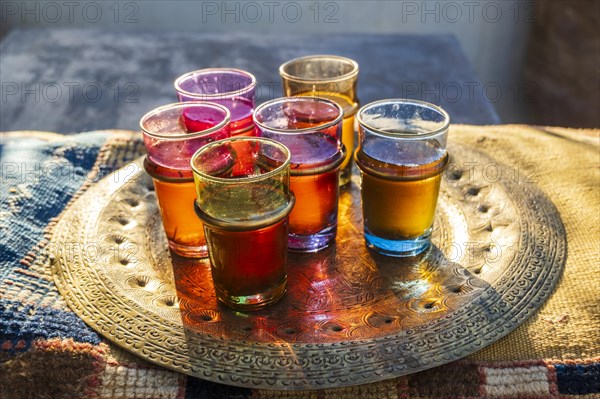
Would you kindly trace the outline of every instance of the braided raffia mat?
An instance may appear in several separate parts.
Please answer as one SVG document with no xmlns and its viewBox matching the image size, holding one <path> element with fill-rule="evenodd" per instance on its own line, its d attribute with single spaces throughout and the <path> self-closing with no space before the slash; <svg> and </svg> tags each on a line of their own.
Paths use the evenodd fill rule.
<svg viewBox="0 0 600 399">
<path fill-rule="evenodd" d="M 510 126 L 452 126 L 451 140 L 474 145 L 502 163 L 512 165 L 522 173 L 527 173 L 557 207 L 565 227 L 568 241 L 568 256 L 563 276 L 554 293 L 536 314 L 506 337 L 469 357 L 474 360 L 487 361 L 508 361 L 538 359 L 554 359 L 571 360 L 597 358 L 600 354 L 600 131 L 544 127 Z"/>
</svg>

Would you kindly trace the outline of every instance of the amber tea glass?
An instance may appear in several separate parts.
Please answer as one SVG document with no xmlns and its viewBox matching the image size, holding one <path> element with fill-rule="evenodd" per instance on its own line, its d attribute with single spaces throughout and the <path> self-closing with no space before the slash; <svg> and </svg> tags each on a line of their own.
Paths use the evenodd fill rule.
<svg viewBox="0 0 600 399">
<path fill-rule="evenodd" d="M 170 249 L 176 254 L 186 257 L 207 257 L 207 248 L 202 224 L 195 215 L 193 206 L 196 194 L 190 162 L 192 155 L 201 147 L 210 142 L 229 137 L 230 114 L 227 108 L 217 104 L 189 102 L 170 104 L 154 109 L 142 117 L 140 122 L 147 154 L 144 163 L 145 170 L 152 177 L 164 227 Z"/>
<path fill-rule="evenodd" d="M 231 136 L 254 136 L 254 126 L 252 116 L 254 110 L 256 97 L 256 78 L 248 72 L 232 68 L 208 68 L 187 73 L 179 77 L 174 83 L 180 101 L 206 101 L 220 104 L 228 108 L 231 114 L 231 121 L 230 126 Z"/>
<path fill-rule="evenodd" d="M 298 96 L 312 96 L 330 99 L 339 104 L 344 110 L 342 133 L 342 141 L 346 148 L 347 154 L 341 166 L 340 177 L 340 186 L 345 186 L 350 182 L 352 166 L 351 162 L 355 139 L 354 129 L 355 121 L 355 115 L 359 106 L 359 101 L 357 97 L 357 83 L 359 67 L 356 62 L 348 58 L 330 55 L 310 55 L 291 60 L 281 65 L 279 71 L 283 84 L 283 92 L 285 97 Z"/>
<path fill-rule="evenodd" d="M 294 205 L 294 197 L 290 190 L 290 153 L 284 145 L 268 139 L 248 137 L 236 137 L 209 144 L 198 151 L 191 160 L 197 192 L 196 213 L 204 223 L 214 285 L 217 297 L 223 304 L 238 310 L 254 310 L 270 305 L 279 300 L 286 290 L 287 277 L 288 217 Z"/>
<path fill-rule="evenodd" d="M 256 109 L 254 119 L 258 136 L 271 138 L 285 145 L 291 152 L 291 187 L 296 199 L 296 204 L 290 215 L 289 249 L 297 251 L 317 251 L 333 243 L 336 238 L 339 190 L 339 170 L 346 154 L 341 138 L 342 121 L 343 111 L 338 104 L 330 100 L 312 97 L 291 97 L 277 99 L 263 104 Z"/>
<path fill-rule="evenodd" d="M 394 256 L 411 256 L 422 252 L 429 247 L 431 234 L 442 174 L 448 162 L 446 143 L 450 120 L 448 114 L 438 106 L 421 101 L 402 99 L 376 101 L 363 107 L 358 111 L 359 133 L 359 145 L 355 153 L 355 161 L 361 172 L 361 190 L 365 241 L 369 247 L 383 254 Z"/>
</svg>

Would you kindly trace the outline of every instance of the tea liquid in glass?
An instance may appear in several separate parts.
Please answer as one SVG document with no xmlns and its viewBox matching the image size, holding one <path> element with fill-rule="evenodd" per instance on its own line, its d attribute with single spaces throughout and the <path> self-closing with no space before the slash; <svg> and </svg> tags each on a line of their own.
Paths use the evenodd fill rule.
<svg viewBox="0 0 600 399">
<path fill-rule="evenodd" d="M 296 204 L 290 215 L 290 229 L 294 234 L 301 235 L 309 235 L 317 233 L 335 224 L 337 217 L 337 209 L 338 173 L 337 169 L 324 173 L 312 175 L 292 175 L 290 178 L 290 188 L 296 197 L 301 199 Z"/>
<path fill-rule="evenodd" d="M 322 232 L 335 235 L 338 207 L 339 166 L 333 161 L 339 152 L 336 138 L 326 134 L 312 134 L 310 135 L 278 136 L 277 140 L 289 148 L 292 155 L 290 187 L 296 198 L 296 203 L 290 215 L 290 248 L 295 249 L 295 236 L 307 236 Z M 328 228 L 334 229 L 329 232 Z"/>
<path fill-rule="evenodd" d="M 205 223 L 205 231 L 212 268 L 212 274 L 218 298 L 224 303 L 230 306 L 248 310 L 264 307 L 278 300 L 285 290 L 287 276 L 286 271 L 287 257 L 289 201 L 280 190 L 267 186 L 256 186 L 249 190 L 232 189 L 225 195 L 222 190 L 217 196 L 204 191 L 206 211 L 220 220 L 228 220 L 235 216 L 236 222 L 229 222 L 227 226 L 215 226 Z M 259 218 L 268 226 L 259 228 L 250 228 L 239 219 L 246 219 L 250 222 Z M 236 210 L 227 205 L 231 201 L 237 204 Z M 226 198 L 222 203 L 215 198 Z M 272 212 L 264 212 L 269 207 Z"/>
<path fill-rule="evenodd" d="M 174 182 L 164 181 L 154 178 L 154 183 L 155 191 L 161 214 L 165 232 L 169 241 L 169 245 L 175 252 L 185 256 L 193 255 L 202 252 L 206 252 L 206 243 L 202 223 L 197 217 L 194 211 L 193 205 L 196 198 L 196 193 L 195 186 L 193 181 L 185 182 Z"/>
<path fill-rule="evenodd" d="M 362 190 L 361 188 L 365 234 L 389 240 L 402 240 L 416 238 L 428 232 L 433 223 L 442 174 L 447 162 L 446 151 L 438 150 L 429 142 L 407 142 L 403 144 L 393 143 L 383 140 L 372 139 L 366 144 L 364 149 L 356 153 L 356 163 L 362 173 Z M 397 159 L 397 152 L 405 152 L 406 165 L 397 165 L 389 162 L 390 158 Z"/>
<path fill-rule="evenodd" d="M 288 220 L 285 218 L 272 225 L 258 230 L 238 231 L 229 231 L 206 226 L 206 234 L 212 266 L 212 275 L 218 297 L 225 303 L 234 304 L 242 304 L 247 308 L 252 307 L 252 302 L 261 302 L 260 307 L 270 304 L 267 297 L 274 297 L 279 298 L 285 289 L 286 277 Z"/>
</svg>

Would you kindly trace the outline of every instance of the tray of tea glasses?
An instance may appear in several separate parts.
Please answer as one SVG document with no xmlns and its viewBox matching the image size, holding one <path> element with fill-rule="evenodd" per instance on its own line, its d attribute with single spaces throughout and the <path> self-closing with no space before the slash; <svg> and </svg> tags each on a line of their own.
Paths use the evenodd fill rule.
<svg viewBox="0 0 600 399">
<path fill-rule="evenodd" d="M 191 260 L 170 256 L 151 182 L 139 160 L 91 187 L 61 218 L 53 236 L 52 270 L 57 287 L 75 313 L 105 338 L 148 361 L 202 379 L 242 387 L 289 390 L 340 387 L 367 383 L 420 371 L 467 356 L 506 335 L 533 314 L 549 296 L 561 274 L 567 257 L 565 233 L 556 208 L 535 185 L 472 147 L 461 145 L 450 145 L 451 162 L 443 177 L 434 226 L 432 247 L 422 255 L 409 258 L 386 257 L 369 251 L 364 245 L 358 174 L 340 196 L 338 236 L 334 245 L 315 253 L 288 253 L 288 289 L 281 301 L 269 308 L 244 314 L 219 305 L 214 294 L 208 259 Z"/>
</svg>

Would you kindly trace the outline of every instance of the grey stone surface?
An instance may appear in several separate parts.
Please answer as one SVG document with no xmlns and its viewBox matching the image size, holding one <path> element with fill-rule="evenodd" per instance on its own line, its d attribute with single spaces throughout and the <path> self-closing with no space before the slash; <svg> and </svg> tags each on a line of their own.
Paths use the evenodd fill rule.
<svg viewBox="0 0 600 399">
<path fill-rule="evenodd" d="M 140 117 L 154 107 L 176 101 L 173 80 L 184 72 L 207 67 L 237 67 L 255 74 L 259 83 L 259 103 L 282 95 L 278 67 L 284 61 L 307 54 L 337 54 L 355 59 L 360 65 L 358 94 L 362 104 L 380 99 L 403 97 L 421 99 L 439 104 L 449 112 L 454 123 L 484 124 L 499 124 L 499 118 L 491 105 L 485 98 L 472 68 L 454 37 L 449 35 L 369 35 L 365 34 L 323 35 L 210 34 L 180 33 L 122 33 L 83 29 L 53 29 L 49 30 L 13 30 L 0 44 L 0 80 L 2 85 L 0 119 L 0 130 L 42 130 L 66 133 L 109 128 L 137 129 Z"/>
</svg>

